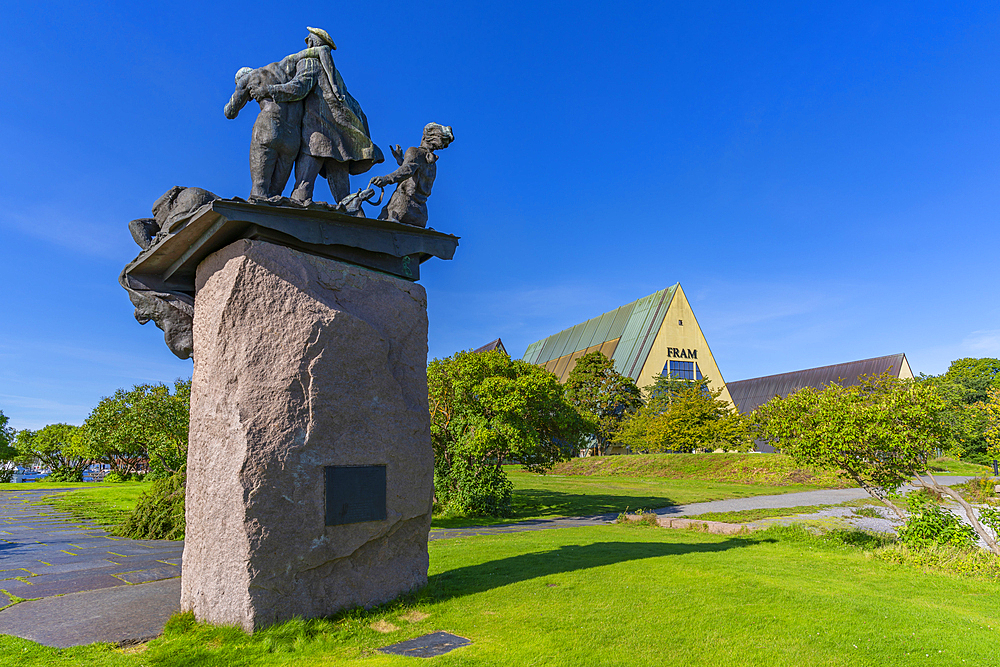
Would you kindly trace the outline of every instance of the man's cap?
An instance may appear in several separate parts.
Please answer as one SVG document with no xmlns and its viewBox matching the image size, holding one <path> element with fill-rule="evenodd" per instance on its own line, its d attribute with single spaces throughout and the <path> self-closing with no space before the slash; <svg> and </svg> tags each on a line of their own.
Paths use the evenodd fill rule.
<svg viewBox="0 0 1000 667">
<path fill-rule="evenodd" d="M 307 27 L 307 29 L 311 34 L 315 35 L 321 39 L 324 43 L 331 47 L 332 50 L 336 50 L 337 47 L 327 31 L 319 28 Z"/>
</svg>

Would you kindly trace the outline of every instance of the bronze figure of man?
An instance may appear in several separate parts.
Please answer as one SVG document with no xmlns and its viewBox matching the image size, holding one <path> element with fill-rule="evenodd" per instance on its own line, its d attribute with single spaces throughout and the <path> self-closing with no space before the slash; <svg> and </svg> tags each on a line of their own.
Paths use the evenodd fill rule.
<svg viewBox="0 0 1000 667">
<path fill-rule="evenodd" d="M 373 165 L 385 161 L 382 152 L 371 140 L 367 119 L 358 102 L 348 93 L 345 83 L 333 63 L 331 52 L 337 47 L 326 31 L 310 27 L 306 42 L 308 48 L 292 57 L 297 59 L 294 75 L 286 82 L 261 86 L 260 95 L 281 103 L 303 100 L 304 105 L 299 152 L 295 164 L 295 188 L 291 196 L 293 200 L 306 203 L 312 201 L 316 176 L 326 176 L 335 204 L 350 194 L 349 175 L 367 172 Z"/>
<path fill-rule="evenodd" d="M 302 101 L 288 101 L 278 102 L 262 95 L 267 86 L 287 82 L 294 72 L 300 53 L 258 69 L 242 68 L 236 74 L 236 89 L 224 110 L 225 116 L 233 120 L 256 92 L 260 110 L 253 128 L 250 153 L 250 166 L 252 185 L 250 200 L 281 195 L 290 176 L 300 145 L 303 105 Z"/>
</svg>

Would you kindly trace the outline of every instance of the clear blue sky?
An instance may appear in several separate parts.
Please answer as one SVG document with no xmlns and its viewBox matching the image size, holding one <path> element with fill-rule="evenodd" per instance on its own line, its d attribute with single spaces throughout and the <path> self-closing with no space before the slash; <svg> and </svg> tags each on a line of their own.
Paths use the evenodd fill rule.
<svg viewBox="0 0 1000 667">
<path fill-rule="evenodd" d="M 125 226 L 172 185 L 200 186 L 225 197 L 249 194 L 248 148 L 254 108 L 230 122 L 221 113 L 239 66 L 261 66 L 301 49 L 307 24 L 326 28 L 338 44 L 334 60 L 367 114 L 375 143 L 413 145 L 429 120 L 454 126 L 456 142 L 441 154 L 430 225 L 463 237 L 454 261 L 424 264 L 422 281 L 429 293 L 430 355 L 441 357 L 501 337 L 515 357 L 531 342 L 674 283 L 682 283 L 727 381 L 905 351 L 916 372 L 941 373 L 955 357 L 1000 355 L 997 248 L 1000 244 L 1000 4 L 967 2 L 679 3 L 416 2 L 352 3 L 102 3 L 100 10 L 68 2 L 7 4 L 0 29 L 0 55 L 5 63 L 0 114 L 4 138 L 0 174 L 0 408 L 18 429 L 58 422 L 80 423 L 100 397 L 133 384 L 189 376 L 192 362 L 173 358 L 153 324 L 138 326 L 116 275 L 138 251 Z"/>
</svg>

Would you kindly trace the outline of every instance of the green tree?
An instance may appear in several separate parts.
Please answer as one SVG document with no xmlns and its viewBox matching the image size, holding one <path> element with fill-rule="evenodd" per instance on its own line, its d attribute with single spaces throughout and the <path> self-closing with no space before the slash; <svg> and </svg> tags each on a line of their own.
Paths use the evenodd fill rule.
<svg viewBox="0 0 1000 667">
<path fill-rule="evenodd" d="M 566 399 L 595 426 L 594 436 L 597 442 L 597 453 L 604 454 L 625 421 L 632 414 L 643 404 L 641 392 L 632 379 L 615 371 L 613 362 L 597 350 L 580 357 L 570 372 L 564 385 Z"/>
<path fill-rule="evenodd" d="M 985 435 L 988 445 L 987 453 L 990 459 L 1000 459 L 1000 389 L 991 389 L 988 393 L 988 400 L 977 405 L 978 409 L 983 413 L 987 423 L 987 427 Z"/>
<path fill-rule="evenodd" d="M 877 376 L 863 376 L 859 385 L 844 387 L 833 383 L 821 389 L 807 387 L 785 397 L 776 397 L 756 410 L 754 416 L 758 437 L 768 440 L 778 449 L 802 464 L 841 471 L 902 518 L 907 515 L 889 500 L 899 488 L 920 473 L 917 483 L 953 498 L 963 507 L 970 523 L 995 553 L 1000 553 L 996 542 L 980 523 L 973 508 L 956 492 L 937 483 L 927 466 L 928 458 L 937 447 L 955 454 L 961 454 L 961 444 L 952 431 L 948 402 L 932 384 L 899 379 L 884 373 Z"/>
<path fill-rule="evenodd" d="M 85 421 L 86 431 L 97 460 L 110 466 L 112 470 L 124 476 L 135 473 L 147 462 L 153 479 L 168 477 L 178 472 L 185 463 L 187 453 L 191 380 L 179 380 L 174 382 L 174 392 L 163 383 L 137 385 L 128 390 L 119 389 L 112 397 L 103 397 Z"/>
<path fill-rule="evenodd" d="M 746 420 L 727 401 L 720 399 L 723 390 L 708 389 L 708 379 L 688 380 L 659 376 L 650 388 L 647 402 L 622 428 L 616 436 L 616 441 L 629 446 L 635 451 L 662 452 L 666 451 L 690 453 L 699 450 L 713 450 L 719 448 L 745 450 L 752 448 L 753 443 Z"/>
<path fill-rule="evenodd" d="M 40 464 L 51 471 L 49 479 L 53 481 L 76 482 L 83 481 L 83 471 L 92 461 L 92 455 L 81 427 L 60 423 L 48 425 L 38 431 L 24 430 L 18 431 L 15 437 L 14 446 L 17 451 L 17 461 L 26 464 Z"/>
<path fill-rule="evenodd" d="M 463 352 L 444 359 L 434 359 L 428 366 L 429 405 L 435 462 L 435 494 L 438 507 L 471 515 L 507 516 L 511 511 L 512 485 L 501 466 L 507 462 L 517 462 L 530 472 L 543 472 L 578 449 L 592 426 L 565 399 L 562 387 L 554 375 L 540 367 L 510 358 L 498 350 L 482 353 Z"/>
<path fill-rule="evenodd" d="M 947 420 L 951 423 L 955 437 L 962 442 L 963 459 L 987 465 L 991 459 L 987 452 L 988 444 L 985 433 L 987 428 L 986 415 L 977 406 L 987 401 L 990 389 L 1000 389 L 1000 359 L 990 358 L 962 358 L 952 362 L 944 374 L 937 376 L 920 375 L 920 381 L 933 385 L 949 403 Z"/>
<path fill-rule="evenodd" d="M 1000 389 L 1000 359 L 994 358 L 961 358 L 951 362 L 948 369 L 942 377 L 963 387 L 966 391 L 965 401 L 971 404 L 988 401 L 988 392 L 992 389 Z"/>
</svg>

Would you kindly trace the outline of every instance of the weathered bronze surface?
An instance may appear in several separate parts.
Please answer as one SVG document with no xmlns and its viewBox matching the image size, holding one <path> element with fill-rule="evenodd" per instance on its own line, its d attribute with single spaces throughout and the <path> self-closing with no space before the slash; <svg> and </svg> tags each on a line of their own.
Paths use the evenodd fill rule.
<svg viewBox="0 0 1000 667">
<path fill-rule="evenodd" d="M 325 466 L 326 513 L 325 524 L 329 526 L 372 521 L 380 521 L 386 519 L 386 465 L 372 465 L 370 466 Z"/>
<path fill-rule="evenodd" d="M 192 353 L 191 326 L 195 293 L 195 276 L 198 265 L 205 257 L 240 239 L 262 240 L 289 247 L 322 257 L 344 261 L 414 281 L 418 280 L 420 264 L 433 256 L 450 261 L 458 245 L 458 237 L 397 222 L 356 217 L 317 203 L 310 206 L 273 204 L 266 202 L 249 203 L 240 199 L 219 199 L 210 193 L 194 188 L 174 188 L 175 199 L 191 205 L 164 211 L 162 227 L 150 218 L 130 222 L 133 235 L 144 250 L 122 272 L 118 281 L 127 290 L 136 309 L 135 318 L 142 323 L 152 320 L 164 331 L 166 344 L 179 358 L 189 358 Z"/>
</svg>

